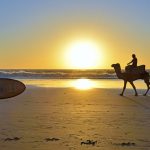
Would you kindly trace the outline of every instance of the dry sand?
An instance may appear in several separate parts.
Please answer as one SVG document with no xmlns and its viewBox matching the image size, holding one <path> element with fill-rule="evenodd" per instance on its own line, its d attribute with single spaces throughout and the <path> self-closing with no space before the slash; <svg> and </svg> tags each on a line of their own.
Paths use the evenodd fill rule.
<svg viewBox="0 0 150 150">
<path fill-rule="evenodd" d="M 25 92 L 17 97 L 6 100 L 0 100 L 0 150 L 72 150 L 111 150 L 150 150 L 150 97 L 139 96 L 139 97 L 132 96 L 133 92 L 126 92 L 127 97 L 122 97 L 117 94 L 121 91 L 120 90 L 110 89 L 93 89 L 84 91 L 68 88 L 28 88 Z M 98 141 L 95 145 L 89 144 L 83 144 L 88 140 Z"/>
</svg>

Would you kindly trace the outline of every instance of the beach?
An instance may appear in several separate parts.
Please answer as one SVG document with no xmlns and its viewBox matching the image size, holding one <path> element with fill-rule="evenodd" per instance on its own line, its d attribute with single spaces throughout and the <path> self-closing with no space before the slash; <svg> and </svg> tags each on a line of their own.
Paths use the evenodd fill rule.
<svg viewBox="0 0 150 150">
<path fill-rule="evenodd" d="M 55 150 L 84 150 L 88 149 L 99 150 L 122 150 L 126 149 L 139 150 L 150 150 L 150 96 L 142 97 L 143 90 L 139 90 L 139 97 L 134 96 L 133 90 L 127 90 L 124 97 L 118 96 L 122 89 L 106 88 L 96 88 L 81 90 L 75 88 L 59 87 L 41 87 L 27 86 L 26 91 L 19 96 L 0 101 L 0 146 L 2 150 Z"/>
</svg>

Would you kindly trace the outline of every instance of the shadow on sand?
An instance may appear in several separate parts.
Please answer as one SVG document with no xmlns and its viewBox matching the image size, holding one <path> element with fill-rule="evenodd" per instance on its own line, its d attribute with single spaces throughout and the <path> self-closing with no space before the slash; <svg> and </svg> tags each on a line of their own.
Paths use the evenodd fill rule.
<svg viewBox="0 0 150 150">
<path fill-rule="evenodd" d="M 150 107 L 147 106 L 143 104 L 138 101 L 135 100 L 135 99 L 125 96 L 121 96 L 124 98 L 142 107 L 146 109 L 149 109 L 150 111 Z"/>
</svg>

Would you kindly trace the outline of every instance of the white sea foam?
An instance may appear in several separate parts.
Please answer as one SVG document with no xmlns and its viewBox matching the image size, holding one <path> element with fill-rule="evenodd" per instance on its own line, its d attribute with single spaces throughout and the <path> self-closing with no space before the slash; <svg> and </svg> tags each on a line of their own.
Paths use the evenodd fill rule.
<svg viewBox="0 0 150 150">
<path fill-rule="evenodd" d="M 28 79 L 74 79 L 81 78 L 98 79 L 115 79 L 116 77 L 116 75 L 113 70 L 104 69 L 90 70 L 70 70 L 72 69 L 66 70 L 50 70 L 46 69 L 48 70 L 0 70 L 0 77 L 3 78 L 11 78 Z"/>
</svg>

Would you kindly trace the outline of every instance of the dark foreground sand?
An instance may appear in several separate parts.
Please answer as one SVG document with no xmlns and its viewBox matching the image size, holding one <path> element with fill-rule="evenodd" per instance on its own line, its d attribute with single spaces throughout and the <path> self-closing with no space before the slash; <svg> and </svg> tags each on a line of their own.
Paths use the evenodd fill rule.
<svg viewBox="0 0 150 150">
<path fill-rule="evenodd" d="M 139 97 L 132 96 L 133 93 L 129 91 L 126 93 L 127 97 L 120 97 L 118 94 L 121 90 L 105 89 L 95 89 L 82 91 L 74 89 L 65 88 L 28 88 L 24 93 L 17 97 L 6 100 L 0 100 L 0 150 L 80 150 L 84 150 L 88 149 L 97 150 L 150 150 L 150 97 L 139 96 Z M 96 142 L 92 146 L 92 141 L 98 141 Z"/>
</svg>

